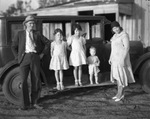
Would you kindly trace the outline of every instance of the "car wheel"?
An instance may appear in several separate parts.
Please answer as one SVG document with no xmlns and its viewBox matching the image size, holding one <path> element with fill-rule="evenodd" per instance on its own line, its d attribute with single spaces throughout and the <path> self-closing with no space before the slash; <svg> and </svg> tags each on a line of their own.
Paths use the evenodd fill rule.
<svg viewBox="0 0 150 119">
<path fill-rule="evenodd" d="M 3 92 L 7 100 L 16 105 L 20 105 L 21 106 L 23 101 L 22 98 L 22 80 L 19 73 L 19 67 L 16 67 L 14 68 L 8 72 L 4 80 L 2 90 L 3 88 Z M 28 85 L 29 87 L 32 85 Z M 30 84 L 32 83 L 27 82 Z"/>
<path fill-rule="evenodd" d="M 143 65 L 140 71 L 140 80 L 142 84 L 142 88 L 145 92 L 150 93 L 150 60 L 147 60 Z"/>
</svg>

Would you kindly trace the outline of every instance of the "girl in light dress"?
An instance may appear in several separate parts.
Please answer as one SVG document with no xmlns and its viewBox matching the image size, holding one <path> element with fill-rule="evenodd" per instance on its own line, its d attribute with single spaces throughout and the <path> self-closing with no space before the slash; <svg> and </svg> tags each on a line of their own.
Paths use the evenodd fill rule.
<svg viewBox="0 0 150 119">
<path fill-rule="evenodd" d="M 85 65 L 86 63 L 86 45 L 85 47 L 86 42 L 85 38 L 80 35 L 80 33 L 82 29 L 80 25 L 78 24 L 74 24 L 73 27 L 74 35 L 70 36 L 67 41 L 69 47 L 70 45 L 71 47 L 71 52 L 69 60 L 69 64 L 74 67 L 73 74 L 74 74 L 75 82 L 75 86 L 82 86 L 81 77 L 82 79 L 82 65 Z"/>
<path fill-rule="evenodd" d="M 98 67 L 100 65 L 100 61 L 98 57 L 97 55 L 96 57 L 96 48 L 92 46 L 91 46 L 89 50 L 90 50 L 90 55 L 92 55 L 87 58 L 87 59 L 89 71 L 90 79 L 90 83 L 92 86 L 93 82 L 93 74 L 95 78 L 95 83 L 98 84 L 99 84 L 98 81 L 98 74 L 100 71 Z"/>
<path fill-rule="evenodd" d="M 111 23 L 112 30 L 114 33 L 113 37 L 111 39 L 111 52 L 110 56 L 109 63 L 111 66 L 111 80 L 112 82 L 117 81 L 118 90 L 117 94 L 111 99 L 114 99 L 116 102 L 119 101 L 124 98 L 124 89 L 127 85 L 128 87 L 128 83 L 132 83 L 135 82 L 133 74 L 131 67 L 130 57 L 129 52 L 129 37 L 127 33 L 123 31 L 122 27 L 120 25 L 117 21 L 115 21 Z"/>
<path fill-rule="evenodd" d="M 63 42 L 63 33 L 61 29 L 57 29 L 54 31 L 55 39 L 51 44 L 51 58 L 52 56 L 50 63 L 49 69 L 52 70 L 56 71 L 55 72 L 55 76 L 57 84 L 56 88 L 58 89 L 56 90 L 62 90 L 64 89 L 63 80 L 63 70 L 67 70 L 69 67 L 67 59 L 67 54 L 66 47 L 67 49 L 67 44 L 64 40 Z"/>
</svg>

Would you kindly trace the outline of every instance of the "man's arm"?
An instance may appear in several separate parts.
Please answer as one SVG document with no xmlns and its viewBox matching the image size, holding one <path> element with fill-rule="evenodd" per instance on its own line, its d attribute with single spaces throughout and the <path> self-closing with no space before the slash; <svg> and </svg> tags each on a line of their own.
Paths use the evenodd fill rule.
<svg viewBox="0 0 150 119">
<path fill-rule="evenodd" d="M 51 40 L 49 40 L 44 36 L 41 34 L 40 33 L 41 39 L 41 40 L 44 45 L 43 51 L 41 52 L 40 57 L 41 59 L 44 55 L 45 53 L 46 55 L 49 48 L 51 42 L 49 41 Z"/>
<path fill-rule="evenodd" d="M 11 46 L 11 51 L 12 49 L 13 54 L 15 57 L 16 60 L 18 57 L 18 49 L 19 37 L 19 33 L 17 31 L 17 34 L 15 36 Z"/>
</svg>

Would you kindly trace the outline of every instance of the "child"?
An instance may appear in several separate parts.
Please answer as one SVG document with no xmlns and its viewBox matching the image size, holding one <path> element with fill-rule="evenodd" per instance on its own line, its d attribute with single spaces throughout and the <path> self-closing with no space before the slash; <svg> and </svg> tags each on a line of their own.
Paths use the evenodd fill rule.
<svg viewBox="0 0 150 119">
<path fill-rule="evenodd" d="M 69 64 L 74 67 L 73 74 L 74 74 L 75 82 L 75 86 L 82 86 L 81 78 L 82 76 L 82 65 L 86 64 L 86 56 L 85 51 L 86 53 L 86 48 L 85 46 L 86 42 L 85 38 L 84 38 L 80 35 L 80 31 L 82 30 L 81 26 L 78 24 L 74 24 L 73 28 L 74 34 L 75 35 L 70 36 L 67 41 L 69 47 L 70 45 L 72 50 L 71 51 L 71 52 L 69 60 Z"/>
<path fill-rule="evenodd" d="M 99 84 L 98 81 L 98 72 L 100 71 L 98 67 L 100 63 L 99 58 L 95 55 L 96 53 L 96 48 L 94 47 L 90 47 L 90 53 L 91 57 L 90 55 L 87 60 L 89 65 L 88 67 L 89 67 L 90 82 L 90 84 L 93 84 L 93 74 L 95 77 L 95 83 L 98 84 Z"/>
<path fill-rule="evenodd" d="M 61 29 L 57 29 L 54 31 L 55 39 L 51 44 L 51 58 L 52 56 L 51 60 L 49 68 L 50 68 L 50 69 L 55 71 L 55 76 L 57 84 L 57 90 L 62 90 L 64 89 L 63 80 L 63 70 L 67 70 L 69 67 L 67 59 L 67 54 L 66 56 L 67 52 L 66 54 L 67 43 L 61 39 L 63 39 L 63 33 Z"/>
</svg>

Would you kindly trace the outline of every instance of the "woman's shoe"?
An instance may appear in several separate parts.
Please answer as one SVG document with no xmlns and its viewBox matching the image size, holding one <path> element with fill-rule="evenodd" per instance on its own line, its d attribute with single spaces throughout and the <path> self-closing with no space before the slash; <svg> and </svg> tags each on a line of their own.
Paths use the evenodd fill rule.
<svg viewBox="0 0 150 119">
<path fill-rule="evenodd" d="M 117 99 L 117 97 L 115 96 L 113 97 L 111 98 L 113 99 Z"/>
<path fill-rule="evenodd" d="M 117 102 L 123 99 L 124 97 L 124 96 L 123 94 L 120 98 L 116 98 L 115 101 L 116 102 Z"/>
</svg>

